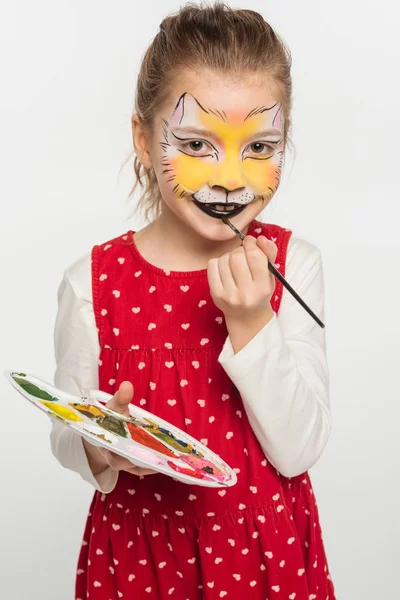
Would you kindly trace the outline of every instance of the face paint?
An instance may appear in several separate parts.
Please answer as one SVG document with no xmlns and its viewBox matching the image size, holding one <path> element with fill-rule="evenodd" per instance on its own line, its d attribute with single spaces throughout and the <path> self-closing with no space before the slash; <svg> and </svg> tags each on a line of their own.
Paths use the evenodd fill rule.
<svg viewBox="0 0 400 600">
<path fill-rule="evenodd" d="M 163 120 L 162 163 L 164 169 L 162 173 L 168 183 L 173 183 L 174 194 L 178 197 L 191 197 L 198 207 L 211 216 L 219 218 L 239 214 L 247 205 L 256 200 L 263 201 L 270 199 L 277 189 L 279 184 L 283 155 L 283 126 L 282 109 L 279 103 L 257 107 L 249 112 L 234 108 L 221 111 L 203 107 L 194 96 L 185 93 L 179 99 L 168 121 Z"/>
</svg>

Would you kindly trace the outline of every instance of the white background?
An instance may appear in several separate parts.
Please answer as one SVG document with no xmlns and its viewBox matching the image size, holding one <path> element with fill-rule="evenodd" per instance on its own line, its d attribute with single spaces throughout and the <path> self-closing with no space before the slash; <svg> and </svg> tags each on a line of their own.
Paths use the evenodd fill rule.
<svg viewBox="0 0 400 600">
<path fill-rule="evenodd" d="M 399 570 L 399 333 L 399 164 L 399 7 L 393 0 L 355 1 L 242 0 L 241 6 L 261 11 L 289 44 L 293 54 L 295 160 L 288 161 L 283 186 L 263 218 L 288 227 L 322 248 L 326 282 L 326 317 L 334 428 L 328 448 L 312 474 L 320 509 L 326 546 L 339 600 L 394 600 L 400 598 Z M 118 171 L 131 150 L 130 121 L 136 75 L 141 56 L 164 15 L 179 6 L 179 1 L 95 0 L 10 0 L 1 4 L 0 181 L 1 306 L 0 317 L 0 367 L 27 371 L 52 380 L 54 367 L 52 339 L 57 289 L 65 267 L 93 246 L 141 223 L 126 221 L 133 207 L 126 199 L 133 180 L 130 162 L 120 176 Z M 89 486 L 57 464 L 50 453 L 47 420 L 0 379 L 1 418 L 0 423 L 0 596 L 6 600 L 72 600 L 77 553 L 92 491 Z"/>
</svg>

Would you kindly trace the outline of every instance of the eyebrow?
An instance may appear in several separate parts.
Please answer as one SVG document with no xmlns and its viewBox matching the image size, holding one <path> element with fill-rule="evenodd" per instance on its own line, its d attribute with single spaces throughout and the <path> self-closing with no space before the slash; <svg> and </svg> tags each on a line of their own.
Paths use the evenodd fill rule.
<svg viewBox="0 0 400 600">
<path fill-rule="evenodd" d="M 245 117 L 244 121 L 258 114 L 262 114 L 263 113 L 271 110 L 277 106 L 278 104 L 278 102 L 277 102 L 269 107 L 264 106 L 258 107 L 249 112 L 249 114 Z"/>
<path fill-rule="evenodd" d="M 213 132 L 201 129 L 194 127 L 179 127 L 171 129 L 172 134 L 179 140 L 179 135 L 191 135 L 198 136 L 211 137 L 216 138 L 217 136 Z M 264 137 L 277 137 L 279 142 L 282 136 L 282 132 L 276 129 L 272 128 L 272 129 L 265 130 L 257 132 L 249 137 L 249 139 L 259 138 Z"/>
</svg>

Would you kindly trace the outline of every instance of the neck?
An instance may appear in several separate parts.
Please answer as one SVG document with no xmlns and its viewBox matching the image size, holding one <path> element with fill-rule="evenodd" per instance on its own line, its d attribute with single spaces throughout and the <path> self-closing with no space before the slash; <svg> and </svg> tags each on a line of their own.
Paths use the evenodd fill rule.
<svg viewBox="0 0 400 600">
<path fill-rule="evenodd" d="M 146 227 L 135 234 L 135 242 L 139 251 L 147 261 L 162 269 L 176 271 L 188 271 L 206 269 L 209 259 L 219 257 L 226 253 L 231 251 L 240 246 L 241 240 L 237 237 L 224 241 L 215 241 L 206 239 L 199 235 L 189 226 L 180 219 L 168 208 L 164 208 L 160 216 Z"/>
</svg>

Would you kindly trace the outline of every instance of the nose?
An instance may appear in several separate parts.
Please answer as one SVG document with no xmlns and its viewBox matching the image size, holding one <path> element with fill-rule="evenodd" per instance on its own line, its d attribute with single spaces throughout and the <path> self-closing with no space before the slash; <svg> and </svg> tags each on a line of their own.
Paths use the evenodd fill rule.
<svg viewBox="0 0 400 600">
<path fill-rule="evenodd" d="M 217 168 L 209 182 L 211 188 L 223 190 L 227 193 L 241 189 L 246 187 L 246 181 L 241 170 L 241 166 L 235 155 L 225 157 L 225 159 Z"/>
<path fill-rule="evenodd" d="M 238 189 L 236 186 L 233 186 L 229 188 L 225 187 L 221 185 L 214 185 L 213 184 L 212 189 L 224 192 L 228 198 L 229 193 Z"/>
</svg>

